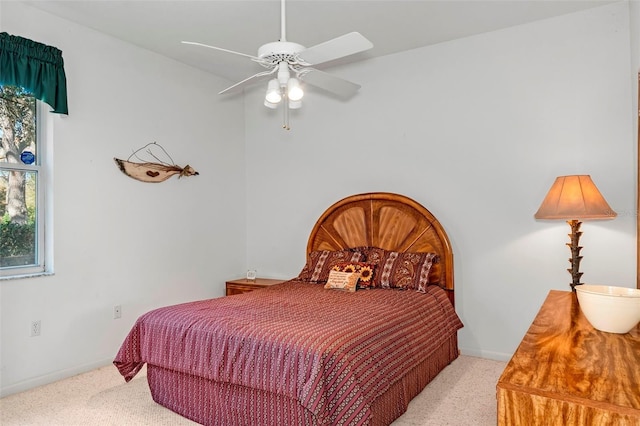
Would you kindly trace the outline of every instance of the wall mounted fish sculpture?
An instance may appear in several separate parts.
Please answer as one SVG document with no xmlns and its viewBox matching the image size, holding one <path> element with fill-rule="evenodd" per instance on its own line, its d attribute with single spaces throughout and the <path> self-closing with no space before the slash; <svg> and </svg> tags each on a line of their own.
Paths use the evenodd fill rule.
<svg viewBox="0 0 640 426">
<path fill-rule="evenodd" d="M 200 175 L 197 171 L 188 165 L 183 168 L 176 165 L 166 151 L 157 142 L 152 142 L 137 150 L 126 160 L 119 159 L 114 157 L 115 162 L 124 174 L 134 179 L 144 182 L 158 183 L 166 180 L 177 173 L 178 177 Z M 168 158 L 172 162 L 161 161 L 152 151 L 150 147 L 158 147 Z M 138 153 L 143 150 L 158 162 L 140 160 Z M 133 156 L 141 161 L 137 162 L 130 161 Z"/>
</svg>

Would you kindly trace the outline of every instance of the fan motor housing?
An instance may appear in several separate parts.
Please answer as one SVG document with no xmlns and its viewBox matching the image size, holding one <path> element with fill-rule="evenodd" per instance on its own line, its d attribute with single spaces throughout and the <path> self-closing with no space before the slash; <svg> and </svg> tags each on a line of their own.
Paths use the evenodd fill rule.
<svg viewBox="0 0 640 426">
<path fill-rule="evenodd" d="M 294 57 L 297 53 L 304 51 L 306 48 L 302 45 L 296 43 L 290 42 L 283 42 L 280 41 L 268 43 L 260 47 L 258 51 L 258 57 L 262 59 L 266 59 L 270 57 L 277 56 L 279 57 L 288 56 Z"/>
</svg>

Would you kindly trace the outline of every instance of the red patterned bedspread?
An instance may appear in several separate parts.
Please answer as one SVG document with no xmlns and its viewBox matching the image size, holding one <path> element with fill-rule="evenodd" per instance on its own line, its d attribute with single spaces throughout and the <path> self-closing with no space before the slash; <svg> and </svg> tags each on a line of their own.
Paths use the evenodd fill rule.
<svg viewBox="0 0 640 426">
<path fill-rule="evenodd" d="M 231 383 L 285 395 L 297 400 L 315 415 L 331 424 L 367 424 L 370 417 L 370 403 L 392 385 L 397 379 L 426 358 L 462 326 L 444 291 L 438 287 L 430 286 L 427 293 L 381 289 L 358 291 L 354 293 L 324 289 L 322 285 L 290 281 L 260 291 L 160 308 L 146 313 L 138 319 L 117 354 L 114 363 L 126 380 L 130 381 L 145 363 L 218 381 Z"/>
</svg>

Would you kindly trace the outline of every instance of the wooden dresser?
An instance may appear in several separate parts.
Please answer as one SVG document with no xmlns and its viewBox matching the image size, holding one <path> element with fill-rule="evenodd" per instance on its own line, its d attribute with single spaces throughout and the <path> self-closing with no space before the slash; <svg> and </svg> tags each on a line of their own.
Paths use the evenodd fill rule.
<svg viewBox="0 0 640 426">
<path fill-rule="evenodd" d="M 232 280 L 226 282 L 226 296 L 237 294 L 241 294 L 284 282 L 285 280 L 278 279 L 258 278 L 254 280 L 250 280 L 244 278 L 240 279 Z"/>
<path fill-rule="evenodd" d="M 531 326 L 497 383 L 498 425 L 529 426 L 539 425 L 612 426 L 640 426 L 640 325 L 625 335 L 601 332 L 593 328 L 581 312 L 575 292 L 551 290 Z"/>
</svg>

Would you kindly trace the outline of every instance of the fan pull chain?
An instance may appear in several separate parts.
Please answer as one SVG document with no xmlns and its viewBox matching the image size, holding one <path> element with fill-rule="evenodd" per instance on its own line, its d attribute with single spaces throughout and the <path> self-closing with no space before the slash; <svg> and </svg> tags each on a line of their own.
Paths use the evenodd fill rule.
<svg viewBox="0 0 640 426">
<path fill-rule="evenodd" d="M 286 90 L 283 89 L 282 100 L 283 98 L 283 116 L 284 114 L 283 121 L 283 129 L 288 130 L 290 130 L 289 119 L 290 116 L 289 111 L 289 103 L 288 96 Z"/>
</svg>

